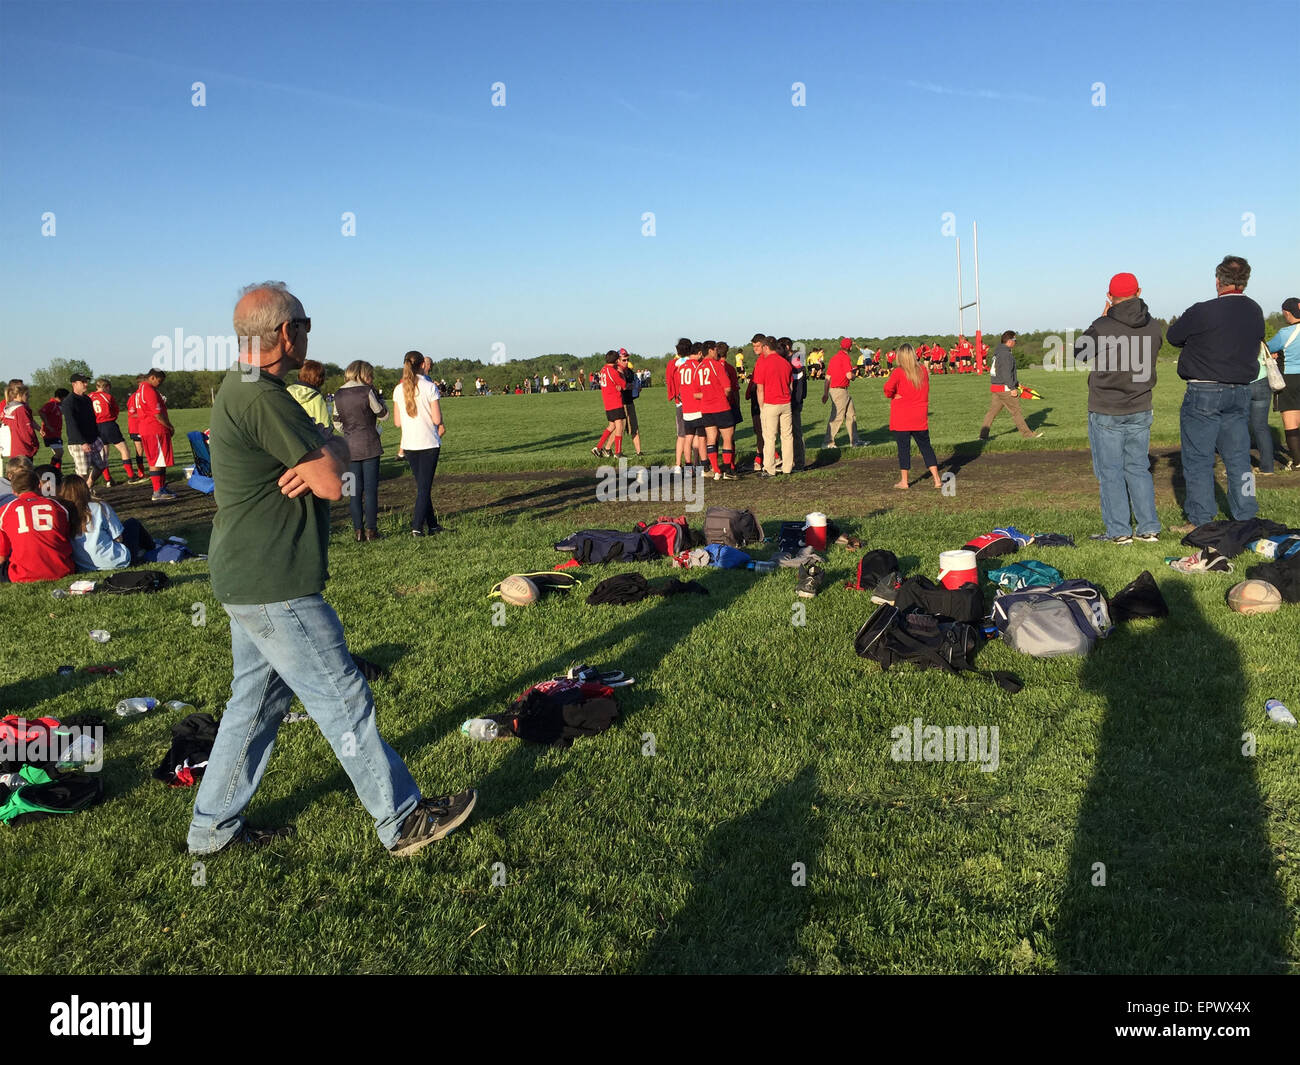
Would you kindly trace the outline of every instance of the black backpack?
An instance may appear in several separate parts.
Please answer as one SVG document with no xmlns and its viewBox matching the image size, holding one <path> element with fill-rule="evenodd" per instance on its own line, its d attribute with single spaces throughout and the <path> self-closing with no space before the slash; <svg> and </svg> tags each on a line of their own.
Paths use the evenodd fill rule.
<svg viewBox="0 0 1300 1065">
<path fill-rule="evenodd" d="M 156 592 L 169 586 L 170 580 L 165 573 L 155 570 L 129 570 L 112 574 L 100 584 L 101 590 L 113 594 L 130 594 Z"/>
<path fill-rule="evenodd" d="M 869 550 L 859 559 L 855 583 L 846 586 L 856 590 L 874 591 L 879 583 L 887 577 L 892 577 L 897 582 L 900 570 L 898 559 L 892 551 L 881 549 Z"/>
<path fill-rule="evenodd" d="M 949 674 L 971 673 L 991 681 L 1010 693 L 1018 692 L 1024 686 L 1014 675 L 1001 671 L 981 671 L 973 668 L 971 661 L 979 642 L 979 634 L 972 626 L 963 622 L 945 620 L 911 606 L 905 611 L 888 604 L 879 607 L 855 635 L 855 651 L 861 657 L 877 662 L 884 671 L 899 663 L 910 663 L 918 670 L 938 669 Z"/>
<path fill-rule="evenodd" d="M 926 577 L 918 575 L 904 579 L 897 589 L 894 605 L 901 611 L 909 607 L 916 607 L 925 612 L 978 627 L 987 615 L 982 594 L 977 584 L 967 583 L 954 590 L 937 584 Z"/>
<path fill-rule="evenodd" d="M 642 561 L 660 557 L 650 539 L 642 532 L 625 533 L 613 530 L 582 530 L 555 544 L 556 550 L 571 551 L 575 560 L 582 564 L 622 561 Z"/>
<path fill-rule="evenodd" d="M 761 526 L 753 511 L 721 507 L 711 507 L 706 511 L 703 529 L 705 545 L 716 544 L 723 544 L 734 547 L 738 547 L 751 543 L 761 542 L 764 538 Z"/>
</svg>

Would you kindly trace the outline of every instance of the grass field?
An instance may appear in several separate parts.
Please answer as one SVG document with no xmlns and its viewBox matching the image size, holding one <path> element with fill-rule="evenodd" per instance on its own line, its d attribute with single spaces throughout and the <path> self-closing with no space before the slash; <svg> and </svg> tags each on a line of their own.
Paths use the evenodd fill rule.
<svg viewBox="0 0 1300 1065">
<path fill-rule="evenodd" d="M 1026 687 L 1013 697 L 975 680 L 879 669 L 853 656 L 852 635 L 873 608 L 864 594 L 843 589 L 859 553 L 832 548 L 828 584 L 798 625 L 793 572 L 702 571 L 709 598 L 681 597 L 623 607 L 588 607 L 578 595 L 547 600 L 494 626 L 488 588 L 508 573 L 554 566 L 553 542 L 580 526 L 624 527 L 681 506 L 596 502 L 590 449 L 602 420 L 591 394 L 452 400 L 435 494 L 449 534 L 421 542 L 404 536 L 411 492 L 388 431 L 381 542 L 356 546 L 339 505 L 328 589 L 356 651 L 392 668 L 375 686 L 381 729 L 430 794 L 475 785 L 481 802 L 466 829 L 403 863 L 386 856 L 324 740 L 310 723 L 286 725 L 249 816 L 259 825 L 295 824 L 297 835 L 262 852 L 213 855 L 198 869 L 183 847 L 193 795 L 149 778 L 170 742 L 167 713 L 118 720 L 110 707 L 127 695 L 186 699 L 219 716 L 230 684 L 229 628 L 198 561 L 172 567 L 173 587 L 152 597 L 51 599 L 49 585 L 0 588 L 5 641 L 4 709 L 56 716 L 109 709 L 104 804 L 80 816 L 0 833 L 0 969 L 7 972 L 1131 972 L 1294 972 L 1300 959 L 1300 734 L 1268 724 L 1261 707 L 1272 696 L 1300 711 L 1296 607 L 1255 619 L 1231 614 L 1222 596 L 1243 574 L 1178 575 L 1160 563 L 1186 551 L 1174 537 L 1124 548 L 1087 542 L 1100 525 L 1086 442 L 1084 376 L 1025 373 L 1049 399 L 1024 406 L 1044 439 L 1022 442 L 1003 420 L 985 449 L 973 440 L 988 397 L 981 380 L 937 378 L 931 418 L 938 453 L 957 471 L 956 493 L 888 491 L 897 474 L 878 382 L 854 385 L 868 451 L 808 454 L 816 469 L 784 483 L 707 484 L 705 504 L 754 504 L 768 529 L 819 508 L 870 547 L 892 548 L 912 571 L 935 575 L 937 554 L 999 524 L 1073 534 L 1080 547 L 1021 552 L 1116 591 L 1146 568 L 1157 577 L 1173 616 L 1121 627 L 1086 660 L 1029 660 L 997 641 L 980 650 L 979 666 L 1017 671 Z M 578 660 L 617 665 L 639 678 L 619 695 L 624 717 L 610 732 L 565 751 L 465 741 L 456 727 Z M 998 727 L 999 766 L 891 760 L 891 728 L 923 722 Z M 150 508 L 147 490 L 120 487 L 108 499 L 158 532 L 183 532 L 202 551 L 212 503 L 185 489 L 174 508 Z M 1161 518 L 1178 522 L 1177 384 L 1163 365 L 1153 443 Z M 1300 525 L 1300 474 L 1261 480 L 1261 515 Z M 638 403 L 649 458 L 667 462 L 672 422 L 661 390 Z M 56 675 L 58 665 L 125 664 L 122 676 Z M 810 443 L 819 439 L 825 414 L 814 392 L 804 425 Z M 667 575 L 666 562 L 582 573 L 587 585 L 624 568 Z M 180 428 L 200 428 L 207 411 L 176 412 Z M 98 626 L 114 633 L 103 647 L 86 636 Z"/>
</svg>

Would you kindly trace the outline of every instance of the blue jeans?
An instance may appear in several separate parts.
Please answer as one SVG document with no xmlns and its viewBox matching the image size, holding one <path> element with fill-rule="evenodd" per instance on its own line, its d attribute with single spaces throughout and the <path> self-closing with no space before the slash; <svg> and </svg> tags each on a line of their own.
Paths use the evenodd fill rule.
<svg viewBox="0 0 1300 1065">
<path fill-rule="evenodd" d="M 296 693 L 349 776 L 361 802 L 373 818 L 381 842 L 389 848 L 397 841 L 404 818 L 414 810 L 421 794 L 402 759 L 379 737 L 371 689 L 352 661 L 338 616 L 318 593 L 284 602 L 261 605 L 223 605 L 230 618 L 233 662 L 232 690 L 195 802 L 187 843 L 191 853 L 210 853 L 223 847 L 242 828 L 242 813 L 251 800 L 266 769 L 282 718 Z"/>
<path fill-rule="evenodd" d="M 1180 413 L 1180 431 L 1183 473 L 1186 487 L 1184 507 L 1188 520 L 1196 526 L 1214 520 L 1218 511 L 1215 495 L 1214 464 L 1216 451 L 1223 460 L 1227 475 L 1227 491 L 1232 520 L 1242 521 L 1257 517 L 1258 508 L 1250 459 L 1249 415 L 1251 394 L 1249 385 L 1188 382 Z"/>
<path fill-rule="evenodd" d="M 1250 422 L 1252 435 L 1259 454 L 1259 470 L 1263 473 L 1274 473 L 1274 451 L 1269 422 L 1269 415 L 1273 393 L 1266 377 L 1250 384 Z"/>
<path fill-rule="evenodd" d="M 357 530 L 364 528 L 368 530 L 377 530 L 378 480 L 379 458 L 375 458 L 350 462 L 349 470 L 353 475 L 352 493 L 349 499 L 353 528 Z"/>
<path fill-rule="evenodd" d="M 1153 415 L 1152 410 L 1124 415 L 1112 415 L 1089 412 L 1088 431 L 1094 471 L 1099 484 L 1101 509 L 1106 537 L 1131 536 L 1130 510 L 1139 536 L 1158 533 L 1161 526 L 1156 510 L 1153 479 L 1149 467 L 1149 444 Z"/>
</svg>

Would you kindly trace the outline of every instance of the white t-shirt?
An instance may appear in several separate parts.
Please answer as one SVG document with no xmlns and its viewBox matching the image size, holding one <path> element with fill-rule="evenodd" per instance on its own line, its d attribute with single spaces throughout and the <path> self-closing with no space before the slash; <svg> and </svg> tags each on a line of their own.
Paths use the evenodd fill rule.
<svg viewBox="0 0 1300 1065">
<path fill-rule="evenodd" d="M 411 416 L 407 410 L 404 384 L 400 383 L 395 387 L 392 398 L 394 410 L 401 416 L 401 448 L 405 451 L 425 450 L 440 447 L 440 437 L 436 430 L 430 407 L 441 398 L 438 387 L 426 378 L 421 377 L 417 379 L 416 414 Z"/>
</svg>

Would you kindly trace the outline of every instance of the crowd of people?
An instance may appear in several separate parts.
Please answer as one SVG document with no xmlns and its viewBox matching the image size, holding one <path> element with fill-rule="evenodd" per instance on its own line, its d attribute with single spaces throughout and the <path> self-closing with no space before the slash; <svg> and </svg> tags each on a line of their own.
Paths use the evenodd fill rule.
<svg viewBox="0 0 1300 1065">
<path fill-rule="evenodd" d="M 284 832 L 250 828 L 242 814 L 258 788 L 279 723 L 296 695 L 330 742 L 389 853 L 405 856 L 446 835 L 468 818 L 478 797 L 472 787 L 428 799 L 377 730 L 372 692 L 349 653 L 339 618 L 321 596 L 326 582 L 331 502 L 349 493 L 357 541 L 377 539 L 378 424 L 391 409 L 375 386 L 373 365 L 353 361 L 322 422 L 319 371 L 306 358 L 311 320 L 283 283 L 249 285 L 234 310 L 236 333 L 252 339 L 217 394 L 209 429 L 217 508 L 208 552 L 213 593 L 231 619 L 233 690 L 195 804 L 188 840 L 192 854 L 266 842 Z M 88 380 L 78 373 L 40 409 L 40 436 L 54 460 L 37 468 L 37 425 L 23 381 L 8 382 L 0 440 L 8 480 L 0 481 L 0 580 L 25 582 L 132 565 L 152 543 L 139 521 L 124 521 L 92 491 L 100 480 L 112 485 L 106 447 L 116 446 L 128 482 L 151 476 L 155 501 L 166 501 L 165 471 L 173 462 L 162 370 L 144 375 L 127 402 L 129 444 L 113 435 L 117 406 L 105 380 L 87 397 Z M 1266 342 L 1263 310 L 1244 293 L 1251 271 L 1245 259 L 1228 255 L 1215 270 L 1216 297 L 1188 308 L 1164 338 L 1180 350 L 1177 374 L 1187 382 L 1180 417 L 1187 525 L 1170 530 L 1179 533 L 1214 520 L 1214 454 L 1227 466 L 1230 517 L 1240 522 L 1258 514 L 1250 462 L 1250 431 L 1260 429 L 1259 404 L 1282 414 L 1291 469 L 1300 457 L 1300 298 L 1283 302 L 1286 327 Z M 1079 338 L 1074 357 L 1089 364 L 1089 437 L 1105 528 L 1093 538 L 1121 545 L 1160 536 L 1148 452 L 1160 335 L 1133 273 L 1110 278 L 1104 311 Z M 719 481 L 737 477 L 735 433 L 747 399 L 760 453 L 754 467 L 767 477 L 786 476 L 803 467 L 801 418 L 810 374 L 791 339 L 758 333 L 752 339 L 756 362 L 747 378 L 724 342 L 680 340 L 665 372 L 666 393 L 676 412 L 676 469 L 699 463 Z M 430 358 L 410 350 L 390 405 L 416 488 L 412 535 L 441 532 L 430 491 L 446 429 Z M 899 455 L 899 489 L 908 489 L 913 442 L 935 486 L 942 484 L 928 433 L 929 383 L 934 361 L 909 344 L 898 345 L 883 385 Z M 625 435 L 641 453 L 635 406 L 639 380 L 626 351 L 610 350 L 596 379 L 607 421 L 594 451 L 604 458 L 621 454 Z M 816 363 L 829 413 L 824 447 L 836 447 L 841 426 L 858 445 L 850 386 L 854 373 L 848 338 L 829 361 Z M 1003 409 L 1026 432 L 1018 407 L 1013 332 L 1007 330 L 990 358 L 990 405 L 981 436 Z M 1260 441 L 1261 474 L 1270 474 L 1275 454 Z M 75 476 L 62 477 L 62 451 L 73 455 Z M 1146 350 L 1150 361 L 1116 356 Z"/>
</svg>

